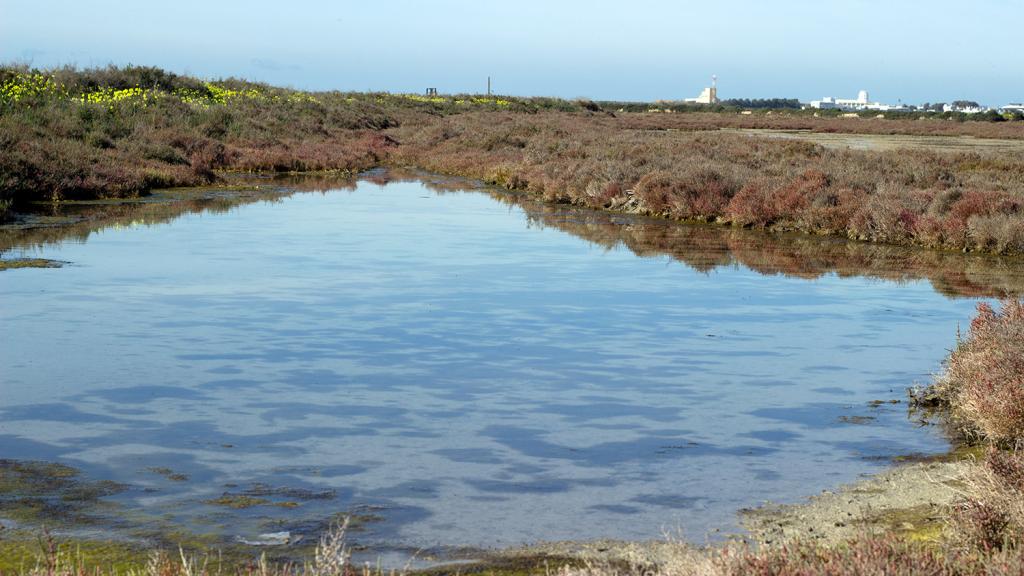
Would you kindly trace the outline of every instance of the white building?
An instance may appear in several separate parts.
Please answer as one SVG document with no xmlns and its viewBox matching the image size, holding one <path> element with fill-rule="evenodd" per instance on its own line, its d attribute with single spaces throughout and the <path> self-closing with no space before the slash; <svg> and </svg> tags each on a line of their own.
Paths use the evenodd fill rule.
<svg viewBox="0 0 1024 576">
<path fill-rule="evenodd" d="M 948 113 L 952 112 L 968 114 L 974 114 L 986 112 L 989 109 L 979 106 L 958 106 L 950 104 L 943 104 L 943 111 Z"/>
<path fill-rule="evenodd" d="M 717 76 L 712 76 L 712 83 L 710 87 L 704 88 L 698 97 L 683 100 L 685 103 L 704 104 L 715 104 L 719 103 L 719 99 L 717 95 Z"/>
<path fill-rule="evenodd" d="M 821 100 L 813 101 L 809 104 L 812 108 L 821 109 L 832 109 L 855 112 L 868 110 L 873 111 L 892 111 L 905 110 L 906 106 L 885 104 L 870 101 L 868 92 L 865 90 L 861 90 L 856 99 L 846 99 L 826 97 Z"/>
<path fill-rule="evenodd" d="M 1007 105 L 1000 108 L 1000 112 L 1005 113 L 1017 113 L 1024 114 L 1024 103 L 1012 103 Z"/>
</svg>

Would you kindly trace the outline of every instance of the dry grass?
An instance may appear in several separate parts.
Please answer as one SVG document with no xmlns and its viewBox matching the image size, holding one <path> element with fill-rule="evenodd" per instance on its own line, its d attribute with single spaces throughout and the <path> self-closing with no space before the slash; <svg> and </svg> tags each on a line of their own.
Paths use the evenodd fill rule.
<svg viewBox="0 0 1024 576">
<path fill-rule="evenodd" d="M 808 576 L 814 575 L 841 576 L 917 576 L 1018 575 L 1024 573 L 1024 554 L 1015 549 L 982 551 L 952 549 L 946 550 L 910 543 L 894 537 L 865 534 L 848 542 L 832 546 L 809 542 L 796 542 L 781 546 L 760 549 L 746 546 L 729 546 L 721 550 L 688 551 L 683 545 L 675 558 L 657 565 L 610 563 L 592 563 L 579 567 L 564 567 L 556 573 L 560 576 Z"/>
<path fill-rule="evenodd" d="M 985 551 L 1020 547 L 1024 542 L 1024 453 L 998 450 L 991 448 L 981 464 L 973 467 L 962 496 L 954 505 L 949 515 L 950 535 L 952 542 L 964 548 Z"/>
<path fill-rule="evenodd" d="M 730 545 L 723 548 L 697 550 L 680 542 L 669 556 L 656 564 L 618 560 L 575 563 L 554 563 L 543 557 L 511 564 L 458 565 L 448 568 L 434 568 L 423 571 L 424 575 L 439 576 L 445 574 L 490 574 L 496 576 L 522 576 L 533 574 L 544 576 L 762 576 L 820 575 L 841 576 L 869 575 L 904 576 L 955 576 L 981 574 L 999 576 L 1024 573 L 1024 555 L 1019 549 L 989 550 L 938 549 L 910 543 L 891 536 L 865 535 L 832 547 L 808 541 L 761 549 L 744 545 Z M 264 556 L 247 566 L 225 568 L 215 558 L 192 556 L 180 550 L 172 554 L 161 551 L 152 552 L 144 565 L 124 570 L 87 569 L 70 555 L 61 555 L 52 544 L 35 566 L 13 573 L 19 576 L 178 576 L 407 576 L 418 573 L 408 569 L 390 570 L 369 566 L 353 566 L 344 538 L 344 528 L 339 526 L 323 537 L 312 561 L 301 564 L 276 564 L 268 562 Z"/>
</svg>

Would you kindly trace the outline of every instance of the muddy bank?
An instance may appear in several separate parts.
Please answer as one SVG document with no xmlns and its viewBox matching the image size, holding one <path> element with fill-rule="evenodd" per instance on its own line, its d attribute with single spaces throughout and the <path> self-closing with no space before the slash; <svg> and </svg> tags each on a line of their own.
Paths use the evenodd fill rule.
<svg viewBox="0 0 1024 576">
<path fill-rule="evenodd" d="M 689 543 L 667 531 L 663 540 L 639 541 L 604 540 L 544 542 L 495 552 L 474 564 L 484 566 L 514 560 L 539 566 L 556 558 L 584 564 L 641 567 L 661 567 L 693 564 L 721 554 L 724 549 L 736 546 L 773 546 L 796 542 L 832 545 L 853 540 L 866 534 L 891 534 L 915 543 L 933 544 L 938 542 L 946 523 L 948 508 L 956 498 L 963 495 L 963 481 L 975 467 L 983 448 L 961 446 L 944 455 L 923 458 L 913 455 L 897 458 L 893 467 L 853 483 L 822 492 L 798 503 L 788 504 L 766 503 L 760 507 L 738 511 L 744 531 L 727 535 L 722 542 L 701 546 Z"/>
<path fill-rule="evenodd" d="M 683 538 L 667 532 L 662 540 L 638 541 L 606 540 L 545 542 L 490 552 L 465 563 L 442 565 L 425 571 L 431 574 L 489 572 L 501 573 L 512 566 L 520 569 L 583 565 L 588 566 L 617 566 L 629 569 L 655 569 L 659 567 L 696 565 L 720 556 L 725 548 L 736 546 L 773 546 L 797 541 L 831 545 L 849 541 L 865 534 L 892 534 L 910 541 L 927 544 L 937 542 L 945 525 L 944 515 L 947 508 L 959 494 L 962 481 L 974 465 L 974 449 L 958 449 L 947 455 L 901 464 L 855 483 L 824 491 L 800 503 L 786 505 L 769 503 L 757 508 L 738 511 L 745 532 L 727 535 L 723 542 L 701 546 L 686 542 Z"/>
<path fill-rule="evenodd" d="M 741 511 L 742 523 L 755 543 L 778 544 L 797 539 L 836 543 L 866 532 L 891 532 L 915 541 L 936 541 L 941 534 L 944 524 L 944 511 L 960 493 L 961 483 L 973 465 L 973 460 L 959 459 L 904 464 L 856 483 L 820 493 L 799 504 L 783 505 L 768 503 L 761 507 Z"/>
</svg>

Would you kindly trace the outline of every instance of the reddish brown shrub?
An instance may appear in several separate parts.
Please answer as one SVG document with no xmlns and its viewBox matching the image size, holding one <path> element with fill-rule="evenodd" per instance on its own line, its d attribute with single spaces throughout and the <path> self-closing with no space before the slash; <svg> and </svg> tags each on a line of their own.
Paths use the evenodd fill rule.
<svg viewBox="0 0 1024 576">
<path fill-rule="evenodd" d="M 971 190 L 966 192 L 950 206 L 947 216 L 949 219 L 966 223 L 969 218 L 976 215 L 988 215 L 994 213 L 1008 198 L 1001 193 L 985 192 Z"/>
<path fill-rule="evenodd" d="M 1024 494 L 1024 454 L 1000 450 L 992 448 L 988 452 L 985 459 L 985 466 L 1008 488 Z"/>
<path fill-rule="evenodd" d="M 972 216 L 967 223 L 967 233 L 974 247 L 990 252 L 1001 253 L 1019 253 L 1024 252 L 1024 221 L 1019 214 L 998 214 L 983 216 Z"/>
<path fill-rule="evenodd" d="M 778 215 L 775 211 L 775 205 L 772 199 L 773 186 L 770 180 L 755 180 L 744 185 L 731 200 L 727 208 L 727 216 L 732 223 L 747 226 L 765 227 L 774 222 Z"/>
<path fill-rule="evenodd" d="M 950 519 L 955 531 L 959 543 L 969 548 L 974 548 L 987 551 L 1001 548 L 1007 538 L 1005 531 L 1009 524 L 1009 519 L 1006 514 L 990 504 L 981 500 L 973 498 L 965 498 L 955 503 L 951 510 Z"/>
<path fill-rule="evenodd" d="M 548 200 L 615 209 L 639 210 L 684 219 L 721 219 L 745 225 L 835 234 L 903 244 L 916 243 L 1007 252 L 1024 251 L 1024 161 L 1018 155 L 984 151 L 966 153 L 925 150 L 876 151 L 840 150 L 813 143 L 724 132 L 718 128 L 774 128 L 886 134 L 971 134 L 981 137 L 1024 138 L 1019 125 L 888 120 L 814 118 L 798 113 L 742 116 L 689 111 L 685 114 L 596 114 L 585 105 L 548 99 L 514 99 L 509 109 L 423 102 L 387 95 L 325 93 L 297 95 L 292 91 L 231 80 L 232 89 L 256 91 L 268 97 L 231 99 L 228 103 L 197 107 L 167 93 L 144 108 L 83 106 L 66 99 L 38 102 L 39 106 L 8 106 L 0 117 L 0 198 L 5 206 L 25 198 L 137 194 L 152 186 L 202 182 L 221 169 L 290 171 L 360 170 L 382 164 L 411 165 L 430 170 L 472 177 L 535 193 Z M 75 90 L 119 85 L 138 74 L 114 69 L 101 72 L 68 69 L 55 74 Z M 207 86 L 201 81 L 153 72 L 158 90 Z"/>
<path fill-rule="evenodd" d="M 941 216 L 941 225 L 937 233 L 942 238 L 942 243 L 954 247 L 970 247 L 972 243 L 969 233 L 968 220 L 975 216 L 992 214 L 1000 204 L 1003 199 L 999 194 L 985 193 L 971 190 L 943 198 L 948 205 L 947 209 L 938 211 Z"/>
<path fill-rule="evenodd" d="M 927 190 L 910 190 L 890 185 L 883 188 L 868 197 L 866 202 L 853 216 L 850 221 L 850 231 L 852 235 L 861 239 L 899 244 L 915 240 L 924 214 L 934 198 L 934 192 Z"/>
<path fill-rule="evenodd" d="M 1024 301 L 1009 299 L 1002 302 L 1001 310 L 997 311 L 985 303 L 978 304 L 978 314 L 971 324 L 970 333 L 949 356 L 946 374 L 935 386 L 949 402 L 955 419 L 967 432 L 980 434 L 996 442 L 1015 443 L 1024 442 Z"/>
<path fill-rule="evenodd" d="M 617 182 L 610 182 L 604 183 L 597 181 L 593 181 L 588 184 L 586 189 L 585 204 L 590 207 L 599 208 L 608 207 L 614 199 L 623 195 L 624 191 L 623 186 Z"/>
<path fill-rule="evenodd" d="M 809 205 L 799 215 L 798 226 L 801 230 L 812 232 L 819 232 L 831 234 L 845 234 L 854 215 L 866 200 L 867 194 L 860 190 L 847 188 L 830 188 L 821 191 L 814 195 Z"/>
<path fill-rule="evenodd" d="M 806 211 L 817 202 L 819 207 L 826 207 L 831 204 L 839 205 L 839 196 L 829 194 L 830 180 L 823 172 L 816 170 L 807 170 L 799 175 L 793 180 L 781 186 L 773 186 L 769 181 L 755 181 L 745 186 L 732 198 L 727 211 L 729 219 L 734 223 L 746 226 L 765 227 L 781 222 L 810 229 L 824 229 Z"/>
<path fill-rule="evenodd" d="M 634 188 L 635 193 L 641 201 L 641 206 L 650 212 L 688 219 L 708 219 L 722 215 L 735 191 L 735 186 L 720 173 L 712 169 L 702 168 L 680 174 L 675 174 L 664 171 L 656 171 L 643 176 Z"/>
</svg>

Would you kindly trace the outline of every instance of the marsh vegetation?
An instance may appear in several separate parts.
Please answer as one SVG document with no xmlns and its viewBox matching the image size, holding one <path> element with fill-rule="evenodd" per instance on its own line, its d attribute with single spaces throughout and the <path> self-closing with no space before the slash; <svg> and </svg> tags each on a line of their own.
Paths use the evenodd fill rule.
<svg viewBox="0 0 1024 576">
<path fill-rule="evenodd" d="M 1024 250 L 1021 189 L 1024 163 L 1020 152 L 984 149 L 948 153 L 918 149 L 874 151 L 834 149 L 807 142 L 748 137 L 721 132 L 721 128 L 761 128 L 878 134 L 969 136 L 1015 140 L 1024 138 L 1024 123 L 934 120 L 817 118 L 798 112 L 743 116 L 728 111 L 657 114 L 607 111 L 593 102 L 532 98 L 301 92 L 231 79 L 211 83 L 150 68 L 67 69 L 40 71 L 5 66 L 0 73 L 0 197 L 7 209 L 40 200 L 134 196 L 159 187 L 202 184 L 216 180 L 218 171 L 359 171 L 379 165 L 408 165 L 495 182 L 554 201 L 741 226 L 842 236 L 867 241 L 1006 253 Z"/>
</svg>

